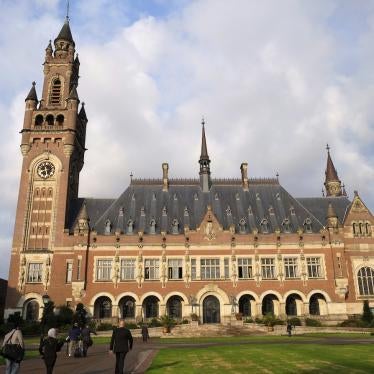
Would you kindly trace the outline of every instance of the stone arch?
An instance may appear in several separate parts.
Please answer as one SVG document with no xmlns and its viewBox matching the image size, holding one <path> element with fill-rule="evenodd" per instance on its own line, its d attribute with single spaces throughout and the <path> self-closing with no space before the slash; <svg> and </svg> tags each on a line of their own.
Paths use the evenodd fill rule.
<svg viewBox="0 0 374 374">
<path fill-rule="evenodd" d="M 50 113 L 46 115 L 45 120 L 46 125 L 50 126 L 54 126 L 55 120 L 55 118 L 53 114 Z"/>
<path fill-rule="evenodd" d="M 257 304 L 255 299 L 252 294 L 247 293 L 243 293 L 237 300 L 239 313 L 240 313 L 245 317 L 250 317 L 256 315 L 256 306 Z"/>
<path fill-rule="evenodd" d="M 307 294 L 306 298 L 309 302 L 311 296 L 315 293 L 319 293 L 323 295 L 325 298 L 327 303 L 330 303 L 331 301 L 331 299 L 327 292 L 324 291 L 319 289 L 315 289 L 308 293 L 308 296 Z"/>
<path fill-rule="evenodd" d="M 241 299 L 240 298 L 240 297 L 246 294 L 247 294 L 253 297 L 256 302 L 259 303 L 260 301 L 260 299 L 258 295 L 252 291 L 246 290 L 241 292 L 236 296 L 237 300 Z"/>
<path fill-rule="evenodd" d="M 128 296 L 133 297 L 137 304 L 141 303 L 139 298 L 138 295 L 132 292 L 122 292 L 124 293 L 120 293 L 115 299 L 115 304 L 118 305 L 120 300 L 124 297 Z"/>
<path fill-rule="evenodd" d="M 183 305 L 185 302 L 183 298 L 179 295 L 178 294 L 174 294 L 167 299 L 166 304 L 166 313 L 173 318 L 179 320 L 182 318 L 183 314 Z"/>
<path fill-rule="evenodd" d="M 63 89 L 64 84 L 63 77 L 59 75 L 56 75 L 51 78 L 49 86 L 49 104 L 52 105 L 61 105 L 62 101 L 62 97 Z"/>
<path fill-rule="evenodd" d="M 43 303 L 42 295 L 41 295 L 37 293 L 28 293 L 26 294 L 21 296 L 18 301 L 17 306 L 17 308 L 21 308 L 23 307 L 25 302 L 30 299 L 35 299 L 38 301 L 39 305 L 43 307 L 44 304 Z"/>
<path fill-rule="evenodd" d="M 27 321 L 35 321 L 39 320 L 40 310 L 40 305 L 37 299 L 28 299 L 25 303 L 23 309 L 23 319 Z"/>
<path fill-rule="evenodd" d="M 304 310 L 303 305 L 304 305 L 302 297 L 297 293 L 288 293 L 288 295 L 285 299 L 285 311 L 287 316 L 299 316 L 304 314 Z"/>
<path fill-rule="evenodd" d="M 139 301 L 142 305 L 144 301 L 148 296 L 155 296 L 159 299 L 160 303 L 164 303 L 164 299 L 159 293 L 155 292 L 154 292 L 150 291 L 152 292 L 148 292 L 142 295 L 139 300 Z"/>
<path fill-rule="evenodd" d="M 306 297 L 304 293 L 298 290 L 289 290 L 291 291 L 287 291 L 283 296 L 284 303 L 286 301 L 288 296 L 292 294 L 297 294 L 305 304 L 306 303 L 308 302 L 308 298 Z"/>
<path fill-rule="evenodd" d="M 278 292 L 274 290 L 268 290 L 264 292 L 263 292 L 260 296 L 261 303 L 263 301 L 264 297 L 265 297 L 270 294 L 272 294 L 276 296 L 278 298 L 279 302 L 284 302 L 284 300 L 281 294 Z"/>
<path fill-rule="evenodd" d="M 107 296 L 100 296 L 95 300 L 93 309 L 94 313 L 93 314 L 95 318 L 102 319 L 111 318 L 113 314 L 113 303 L 111 299 Z"/>
<path fill-rule="evenodd" d="M 96 300 L 100 297 L 105 296 L 109 298 L 111 300 L 112 304 L 113 305 L 117 305 L 115 297 L 111 294 L 107 292 L 102 292 L 95 294 L 91 299 L 89 305 L 92 306 L 93 306 Z"/>
<path fill-rule="evenodd" d="M 189 302 L 188 298 L 183 293 L 178 291 L 173 291 L 175 292 L 171 292 L 167 294 L 164 298 L 165 303 L 167 303 L 168 299 L 173 296 L 180 296 L 183 300 L 185 304 L 188 304 Z"/>
<path fill-rule="evenodd" d="M 212 295 L 217 297 L 222 305 L 226 304 L 230 304 L 230 300 L 228 296 L 225 291 L 218 287 L 218 286 L 214 284 L 212 285 L 207 285 L 198 291 L 197 295 L 196 293 L 196 298 L 197 302 L 201 304 L 203 299 L 204 298 L 209 295 Z"/>
<path fill-rule="evenodd" d="M 44 122 L 44 118 L 42 114 L 37 114 L 39 115 L 36 115 L 34 122 L 34 126 L 42 126 Z"/>
<path fill-rule="evenodd" d="M 262 298 L 262 314 L 264 315 L 271 314 L 277 316 L 281 315 L 280 310 L 280 305 L 281 299 L 279 299 L 279 296 L 275 293 L 270 292 L 266 292 L 266 293 Z"/>
<path fill-rule="evenodd" d="M 313 316 L 327 315 L 328 313 L 327 302 L 325 297 L 322 293 L 318 292 L 314 292 L 310 295 L 309 302 L 309 314 Z"/>
<path fill-rule="evenodd" d="M 220 323 L 221 321 L 221 316 L 222 306 L 219 299 L 218 299 L 217 295 L 209 294 L 204 297 L 202 301 L 203 311 L 203 323 Z"/>
<path fill-rule="evenodd" d="M 131 295 L 125 295 L 121 297 L 123 298 L 118 299 L 118 301 L 119 317 L 125 319 L 135 319 L 136 317 L 136 309 L 137 303 L 135 298 Z"/>
<path fill-rule="evenodd" d="M 154 318 L 158 318 L 160 315 L 160 302 L 161 302 L 160 298 L 152 293 L 151 294 L 143 298 L 142 299 L 142 308 L 143 316 L 146 320 Z"/>
</svg>

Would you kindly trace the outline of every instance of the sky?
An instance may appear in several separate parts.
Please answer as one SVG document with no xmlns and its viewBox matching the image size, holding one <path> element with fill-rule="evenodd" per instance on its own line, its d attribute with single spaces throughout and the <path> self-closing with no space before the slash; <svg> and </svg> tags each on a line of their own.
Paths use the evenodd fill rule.
<svg viewBox="0 0 374 374">
<path fill-rule="evenodd" d="M 295 197 L 321 196 L 326 162 L 326 143 L 330 144 L 333 161 L 350 197 L 356 189 L 370 210 L 374 211 L 374 67 L 374 0 L 283 0 L 221 0 L 71 0 L 69 14 L 71 27 L 80 61 L 79 98 L 85 102 L 88 119 L 85 165 L 81 173 L 79 193 L 81 197 L 118 197 L 128 185 L 131 173 L 136 177 L 162 177 L 162 162 L 169 162 L 170 177 L 197 177 L 201 134 L 201 118 L 205 118 L 208 147 L 213 177 L 240 177 L 240 163 L 247 161 L 249 177 L 273 177 L 278 173 L 282 185 Z M 0 35 L 0 129 L 0 189 L 0 277 L 7 278 L 22 159 L 19 147 L 24 111 L 24 100 L 34 80 L 40 98 L 43 81 L 42 66 L 46 45 L 58 35 L 66 15 L 66 0 L 0 0 L 0 22 L 3 31 Z"/>
</svg>

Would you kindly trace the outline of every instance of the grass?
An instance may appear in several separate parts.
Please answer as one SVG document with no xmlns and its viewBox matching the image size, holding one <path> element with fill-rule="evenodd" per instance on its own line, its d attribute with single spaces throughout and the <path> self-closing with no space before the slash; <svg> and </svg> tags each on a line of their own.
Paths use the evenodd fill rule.
<svg viewBox="0 0 374 374">
<path fill-rule="evenodd" d="M 153 361 L 151 367 L 147 370 L 147 374 L 170 373 L 187 374 L 202 373 L 207 374 L 220 372 L 225 373 L 247 373 L 251 372 L 271 374 L 313 373 L 318 374 L 327 374 L 336 372 L 354 374 L 374 372 L 374 358 L 372 354 L 373 345 L 369 344 L 328 345 L 306 344 L 295 344 L 278 343 L 262 345 L 236 345 L 214 346 L 206 348 L 185 348 L 161 349 Z"/>
<path fill-rule="evenodd" d="M 37 350 L 26 350 L 25 354 L 25 358 L 24 359 L 34 358 L 39 356 L 39 351 Z M 0 365 L 5 365 L 5 359 L 2 357 L 0 357 Z"/>
</svg>

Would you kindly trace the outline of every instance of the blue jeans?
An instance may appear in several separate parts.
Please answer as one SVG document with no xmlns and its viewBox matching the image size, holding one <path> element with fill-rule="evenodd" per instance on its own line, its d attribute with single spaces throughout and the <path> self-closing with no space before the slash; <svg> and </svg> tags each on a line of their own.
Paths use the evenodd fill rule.
<svg viewBox="0 0 374 374">
<path fill-rule="evenodd" d="M 5 374 L 18 374 L 19 372 L 20 367 L 20 363 L 6 359 L 5 358 L 6 363 L 6 367 Z"/>
</svg>

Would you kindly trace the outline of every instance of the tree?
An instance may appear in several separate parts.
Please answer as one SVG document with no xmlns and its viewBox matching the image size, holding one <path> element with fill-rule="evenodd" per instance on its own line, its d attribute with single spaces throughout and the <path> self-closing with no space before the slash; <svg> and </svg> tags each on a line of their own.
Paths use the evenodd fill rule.
<svg viewBox="0 0 374 374">
<path fill-rule="evenodd" d="M 58 308 L 59 309 L 57 317 L 57 326 L 59 326 L 68 325 L 72 323 L 74 313 L 72 309 L 65 305 L 63 305 Z"/>
<path fill-rule="evenodd" d="M 363 311 L 362 320 L 368 324 L 370 324 L 373 320 L 374 317 L 370 309 L 368 300 L 364 300 L 363 307 Z"/>
<path fill-rule="evenodd" d="M 85 309 L 83 304 L 82 303 L 78 303 L 76 307 L 76 310 L 73 317 L 73 322 L 78 324 L 79 327 L 83 327 L 86 325 L 87 321 L 87 312 Z"/>
<path fill-rule="evenodd" d="M 42 330 L 42 334 L 44 334 L 44 328 L 48 329 L 56 326 L 56 317 L 54 313 L 54 310 L 55 306 L 53 301 L 49 301 L 44 307 L 42 316 L 41 321 Z"/>
</svg>

